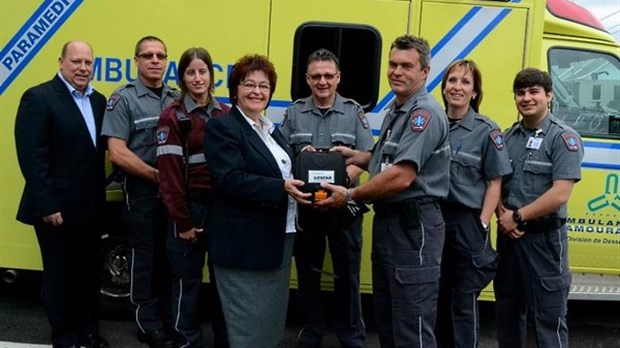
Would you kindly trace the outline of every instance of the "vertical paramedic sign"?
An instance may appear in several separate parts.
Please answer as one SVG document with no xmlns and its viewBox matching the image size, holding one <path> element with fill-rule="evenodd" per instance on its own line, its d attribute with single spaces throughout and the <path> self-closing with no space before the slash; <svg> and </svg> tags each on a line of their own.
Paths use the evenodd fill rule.
<svg viewBox="0 0 620 348">
<path fill-rule="evenodd" d="M 3 49 L 0 53 L 0 96 L 24 68 L 79 6 L 84 0 L 45 0 Z"/>
</svg>

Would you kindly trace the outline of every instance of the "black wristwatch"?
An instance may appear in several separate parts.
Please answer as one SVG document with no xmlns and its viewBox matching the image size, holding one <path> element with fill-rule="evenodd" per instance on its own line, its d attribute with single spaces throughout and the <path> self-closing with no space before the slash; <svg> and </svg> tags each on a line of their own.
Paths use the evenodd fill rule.
<svg viewBox="0 0 620 348">
<path fill-rule="evenodd" d="M 522 224 L 523 222 L 522 216 L 520 211 L 518 210 L 520 209 L 515 209 L 513 212 L 512 219 L 518 224 Z"/>
</svg>

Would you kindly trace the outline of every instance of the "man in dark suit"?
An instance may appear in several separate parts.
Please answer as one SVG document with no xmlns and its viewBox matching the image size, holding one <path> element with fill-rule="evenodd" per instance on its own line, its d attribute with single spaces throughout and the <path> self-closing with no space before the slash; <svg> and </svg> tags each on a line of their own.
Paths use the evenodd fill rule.
<svg viewBox="0 0 620 348">
<path fill-rule="evenodd" d="M 53 347 L 76 347 L 81 346 L 103 348 L 110 346 L 98 333 L 99 314 L 100 244 L 99 219 L 105 200 L 104 144 L 99 137 L 106 104 L 106 98 L 90 86 L 93 70 L 93 51 L 87 42 L 72 41 L 64 44 L 59 62 L 60 71 L 52 80 L 29 89 L 23 94 L 16 117 L 15 132 L 16 149 L 20 167 L 25 180 L 25 186 L 17 215 L 18 220 L 34 227 L 41 251 L 43 266 L 43 292 L 45 305 L 52 330 Z"/>
</svg>

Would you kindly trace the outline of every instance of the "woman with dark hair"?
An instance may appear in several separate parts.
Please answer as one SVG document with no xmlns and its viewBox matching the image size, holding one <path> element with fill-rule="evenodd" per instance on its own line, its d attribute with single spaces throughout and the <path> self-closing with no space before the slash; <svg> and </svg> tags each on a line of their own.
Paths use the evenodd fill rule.
<svg viewBox="0 0 620 348">
<path fill-rule="evenodd" d="M 489 221 L 499 201 L 502 177 L 512 172 L 507 153 L 504 149 L 503 136 L 495 122 L 477 112 L 482 98 L 482 80 L 480 71 L 474 62 L 469 60 L 458 60 L 448 66 L 441 82 L 442 95 L 450 125 L 449 139 L 451 148 L 450 165 L 450 190 L 447 198 L 442 204 L 442 211 L 446 225 L 446 237 L 442 257 L 436 333 L 438 347 L 476 347 L 478 343 L 479 323 L 477 299 L 482 289 L 488 285 L 495 275 L 497 263 L 497 255 L 489 240 Z"/>
<path fill-rule="evenodd" d="M 261 114 L 267 107 L 275 90 L 277 78 L 274 66 L 266 57 L 259 55 L 247 55 L 236 61 L 229 78 L 229 95 L 233 107 L 228 115 L 212 120 L 207 127 L 204 144 L 205 157 L 211 169 L 211 175 L 215 191 L 213 212 L 209 227 L 209 253 L 217 279 L 231 348 L 260 347 L 277 347 L 281 342 L 284 332 L 289 290 L 290 271 L 296 219 L 296 203 L 309 204 L 308 195 L 297 189 L 305 183 L 293 178 L 293 153 L 286 140 L 269 119 Z"/>
<path fill-rule="evenodd" d="M 165 109 L 160 116 L 157 131 L 157 166 L 159 170 L 160 192 L 170 218 L 167 242 L 167 249 L 173 277 L 173 325 L 180 338 L 180 347 L 205 347 L 198 315 L 200 289 L 207 245 L 205 231 L 207 220 L 210 215 L 212 196 L 210 174 L 203 153 L 203 145 L 205 126 L 211 118 L 228 112 L 230 108 L 214 99 L 213 63 L 210 55 L 205 48 L 189 48 L 181 56 L 178 66 L 180 97 Z M 227 336 L 217 292 L 211 304 L 214 312 L 215 347 L 227 347 Z M 210 272 L 210 282 L 214 284 L 213 272 Z"/>
</svg>

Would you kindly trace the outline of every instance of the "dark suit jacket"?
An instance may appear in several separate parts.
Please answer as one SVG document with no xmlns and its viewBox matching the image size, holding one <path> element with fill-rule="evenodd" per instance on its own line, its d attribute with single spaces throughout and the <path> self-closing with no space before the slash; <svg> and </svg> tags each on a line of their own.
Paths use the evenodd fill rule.
<svg viewBox="0 0 620 348">
<path fill-rule="evenodd" d="M 268 269 L 278 267 L 282 263 L 286 222 L 288 196 L 284 189 L 284 180 L 274 157 L 258 135 L 251 127 L 237 108 L 233 107 L 228 115 L 210 120 L 206 128 L 204 146 L 207 163 L 210 169 L 214 187 L 214 204 L 208 229 L 209 241 L 209 260 L 215 265 L 254 269 Z M 293 152 L 277 128 L 271 135 L 286 152 L 292 160 Z"/>
<path fill-rule="evenodd" d="M 16 117 L 15 132 L 16 147 L 20 168 L 25 179 L 25 186 L 17 215 L 18 220 L 27 224 L 41 223 L 43 217 L 60 211 L 66 225 L 80 225 L 92 222 L 103 207 L 105 200 L 104 144 L 99 135 L 107 101 L 103 95 L 95 91 L 90 96 L 96 126 L 97 146 L 94 146 L 85 122 L 67 87 L 59 77 L 55 76 L 52 80 L 29 89 L 22 96 Z"/>
</svg>

